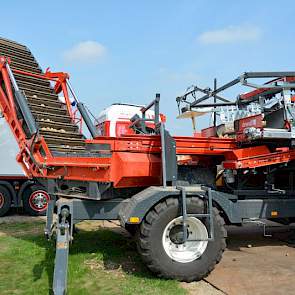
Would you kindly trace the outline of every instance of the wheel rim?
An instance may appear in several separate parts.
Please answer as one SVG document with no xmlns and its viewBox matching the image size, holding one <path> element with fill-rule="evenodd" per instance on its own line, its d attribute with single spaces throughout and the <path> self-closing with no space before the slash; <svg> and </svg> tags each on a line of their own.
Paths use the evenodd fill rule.
<svg viewBox="0 0 295 295">
<path fill-rule="evenodd" d="M 2 208 L 4 204 L 4 197 L 2 193 L 0 193 L 0 208 Z"/>
<path fill-rule="evenodd" d="M 162 238 L 162 243 L 165 251 L 168 256 L 175 261 L 182 263 L 186 263 L 191 262 L 201 257 L 207 247 L 208 241 L 188 241 L 184 243 L 182 242 L 183 230 L 182 226 L 183 217 L 181 216 L 174 219 L 166 225 Z M 208 239 L 208 233 L 205 225 L 198 219 L 194 217 L 187 217 L 187 232 L 188 240 L 197 240 Z"/>
<path fill-rule="evenodd" d="M 41 212 L 42 211 L 46 210 L 48 203 L 50 199 L 49 195 L 44 191 L 40 190 L 34 192 L 30 195 L 29 202 L 29 206 L 35 211 Z"/>
</svg>

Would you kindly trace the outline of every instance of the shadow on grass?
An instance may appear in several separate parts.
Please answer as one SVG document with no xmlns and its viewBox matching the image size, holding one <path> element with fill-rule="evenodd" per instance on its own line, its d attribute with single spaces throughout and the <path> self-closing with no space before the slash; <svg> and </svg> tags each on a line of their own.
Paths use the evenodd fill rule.
<svg viewBox="0 0 295 295">
<path fill-rule="evenodd" d="M 70 263 L 86 270 L 90 273 L 94 271 L 104 272 L 109 275 L 123 274 L 127 274 L 147 280 L 156 280 L 155 276 L 145 267 L 137 253 L 135 243 L 131 237 L 125 234 L 123 229 L 117 227 L 112 229 L 100 228 L 92 230 L 79 229 L 78 234 L 75 234 L 73 243 L 70 247 Z M 2 232 L 21 240 L 28 241 L 43 249 L 45 253 L 44 257 L 41 261 L 34 265 L 32 269 L 33 281 L 37 281 L 41 279 L 43 273 L 45 272 L 48 278 L 49 294 L 52 294 L 52 287 L 55 253 L 55 241 L 48 242 L 42 234 L 43 223 L 34 223 L 34 226 L 23 223 L 17 224 L 1 228 Z M 294 227 L 279 227 L 269 228 L 267 232 L 272 233 L 273 237 L 263 237 L 263 228 L 255 226 L 248 226 L 244 227 L 229 227 L 228 230 L 229 237 L 228 242 L 228 249 L 234 251 L 240 251 L 241 247 L 247 247 L 250 243 L 252 247 L 259 247 L 269 245 L 275 246 L 286 245 L 290 246 L 287 241 L 286 238 Z M 114 279 L 118 278 L 114 276 Z"/>
<path fill-rule="evenodd" d="M 83 268 L 88 269 L 90 272 L 94 270 L 104 271 L 110 275 L 120 273 L 127 274 L 146 279 L 157 279 L 146 267 L 141 260 L 136 250 L 136 245 L 133 238 L 118 232 L 109 229 L 99 228 L 100 229 L 89 231 L 79 229 L 78 234 L 75 234 L 73 243 L 70 247 L 69 264 L 73 262 Z M 47 241 L 40 233 L 37 235 L 27 235 L 15 236 L 15 238 L 31 242 L 45 250 L 45 255 L 42 261 L 34 265 L 32 270 L 33 280 L 37 281 L 41 279 L 43 273 L 46 272 L 48 277 L 49 294 L 52 294 L 52 287 L 54 267 L 55 251 L 55 240 Z"/>
<path fill-rule="evenodd" d="M 55 246 L 53 241 L 47 241 L 43 238 L 38 236 L 38 238 L 31 237 L 25 238 L 26 241 L 30 241 L 36 243 L 40 247 L 44 248 L 45 250 L 45 255 L 43 260 L 39 263 L 35 264 L 32 270 L 33 280 L 33 281 L 37 281 L 40 280 L 44 271 L 47 273 L 48 279 L 48 284 L 49 288 L 48 292 L 49 294 L 53 294 L 52 287 L 53 278 L 54 266 L 55 250 Z"/>
</svg>

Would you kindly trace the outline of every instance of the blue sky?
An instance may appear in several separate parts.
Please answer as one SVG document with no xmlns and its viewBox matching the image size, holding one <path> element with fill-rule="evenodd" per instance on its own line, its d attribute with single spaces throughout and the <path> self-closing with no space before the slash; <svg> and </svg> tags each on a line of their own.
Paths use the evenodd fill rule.
<svg viewBox="0 0 295 295">
<path fill-rule="evenodd" d="M 144 104 L 153 99 L 156 92 L 161 92 L 161 112 L 165 113 L 168 119 L 167 126 L 173 134 L 191 134 L 190 122 L 176 120 L 177 111 L 175 97 L 183 92 L 188 86 L 196 83 L 200 86 L 211 86 L 214 76 L 221 83 L 228 81 L 245 71 L 295 70 L 294 46 L 295 28 L 294 21 L 295 1 L 256 1 L 171 1 L 71 1 L 12 1 L 1 2 L 1 35 L 27 45 L 45 70 L 49 65 L 52 71 L 65 71 L 70 73 L 72 83 L 80 99 L 85 102 L 96 115 L 103 108 L 114 102 L 125 102 Z M 208 119 L 202 119 L 199 126 L 204 127 Z"/>
</svg>

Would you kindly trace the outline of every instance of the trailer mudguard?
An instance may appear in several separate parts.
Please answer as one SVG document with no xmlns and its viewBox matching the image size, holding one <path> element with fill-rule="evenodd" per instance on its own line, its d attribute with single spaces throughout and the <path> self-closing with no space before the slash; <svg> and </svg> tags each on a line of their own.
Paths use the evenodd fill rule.
<svg viewBox="0 0 295 295">
<path fill-rule="evenodd" d="M 162 200 L 168 197 L 174 196 L 179 198 L 180 194 L 180 190 L 175 186 L 159 187 L 155 186 L 151 186 L 142 191 L 138 193 L 128 200 L 124 206 L 120 209 L 119 214 L 119 218 L 122 226 L 125 226 L 125 224 L 134 224 L 134 222 L 130 222 L 130 217 L 136 217 L 138 221 L 137 223 L 139 224 L 151 208 L 153 207 Z M 206 193 L 207 192 L 200 187 L 202 186 L 192 186 L 190 187 L 185 187 L 187 195 L 197 195 L 203 198 Z"/>
<path fill-rule="evenodd" d="M 131 217 L 136 217 L 137 223 L 139 224 L 151 208 L 164 199 L 171 196 L 180 197 L 180 190 L 174 186 L 165 188 L 161 187 L 151 186 L 140 192 L 135 195 L 126 202 L 121 208 L 119 212 L 119 218 L 122 226 L 125 226 L 125 224 L 133 224 L 136 222 L 130 220 Z M 228 219 L 232 223 L 240 223 L 242 220 L 238 213 L 239 209 L 239 205 L 236 204 L 237 197 L 236 195 L 219 192 L 212 190 L 211 189 L 213 202 L 222 210 Z M 207 192 L 206 187 L 197 185 L 195 186 L 190 186 L 184 187 L 187 196 L 198 196 L 202 198 L 206 196 Z"/>
</svg>

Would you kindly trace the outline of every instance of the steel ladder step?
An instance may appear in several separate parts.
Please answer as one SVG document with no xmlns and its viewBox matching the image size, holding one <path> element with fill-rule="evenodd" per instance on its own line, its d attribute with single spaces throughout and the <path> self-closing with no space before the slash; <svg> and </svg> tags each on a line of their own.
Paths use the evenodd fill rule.
<svg viewBox="0 0 295 295">
<path fill-rule="evenodd" d="M 48 113 L 36 111 L 32 110 L 32 113 L 37 121 L 38 120 L 44 119 L 44 120 L 48 119 L 52 121 L 52 122 L 65 123 L 71 123 L 71 118 L 67 116 L 61 116 Z"/>
<path fill-rule="evenodd" d="M 63 123 L 54 121 L 50 121 L 50 119 L 44 120 L 44 119 L 42 120 L 36 120 L 39 125 L 40 128 L 44 127 L 48 127 L 53 128 L 62 129 L 69 132 L 78 132 L 79 130 L 78 126 L 74 124 L 70 123 Z"/>
<path fill-rule="evenodd" d="M 15 69 L 16 69 L 32 73 L 36 73 L 38 74 L 42 73 L 42 70 L 39 68 L 25 65 L 21 63 L 16 62 L 12 62 L 10 66 L 12 70 Z"/>
<path fill-rule="evenodd" d="M 58 100 L 54 100 L 42 98 L 37 97 L 33 96 L 28 96 L 27 94 L 26 98 L 27 97 L 28 102 L 36 104 L 44 104 L 46 106 L 58 108 L 64 108 L 65 106 L 62 102 Z"/>
<path fill-rule="evenodd" d="M 1 55 L 3 55 L 10 58 L 12 62 L 23 63 L 26 65 L 32 66 L 32 65 L 36 67 L 37 68 L 39 67 L 37 62 L 36 61 L 32 56 L 30 59 L 30 55 L 27 55 L 19 54 L 15 52 L 11 51 L 6 48 L 5 49 L 0 46 L 0 51 Z"/>
<path fill-rule="evenodd" d="M 29 102 L 28 104 L 31 110 L 39 112 L 45 112 L 54 115 L 63 115 L 63 116 L 67 115 L 67 111 L 66 109 L 50 107 L 45 105 L 46 104 L 37 104 Z"/>
<path fill-rule="evenodd" d="M 21 50 L 23 50 L 27 52 L 29 51 L 30 52 L 28 48 L 24 45 L 18 43 L 14 41 L 6 39 L 7 38 L 0 37 L 0 42 L 5 45 L 9 47 L 15 48 Z"/>
<path fill-rule="evenodd" d="M 25 59 L 33 61 L 35 61 L 35 59 L 30 52 L 23 52 L 15 51 L 13 48 L 5 46 L 2 44 L 0 39 L 0 52 L 1 52 L 5 55 L 14 56 Z"/>
<path fill-rule="evenodd" d="M 82 152 L 86 151 L 85 146 L 70 146 L 62 145 L 48 144 L 49 149 L 54 151 L 67 152 L 71 151 L 72 152 Z"/>
<path fill-rule="evenodd" d="M 25 93 L 27 97 L 27 95 L 30 96 L 34 96 L 34 95 L 38 97 L 42 98 L 42 97 L 55 100 L 58 101 L 58 95 L 57 95 L 53 93 L 47 93 L 35 90 L 32 90 L 28 88 L 24 88 L 24 86 L 22 89 Z"/>
<path fill-rule="evenodd" d="M 55 94 L 53 89 L 49 86 L 47 85 L 35 84 L 25 81 L 21 81 L 23 80 L 16 79 L 16 81 L 20 89 L 26 88 L 24 89 L 30 89 L 32 91 L 38 91 L 51 94 Z"/>
<path fill-rule="evenodd" d="M 14 73 L 15 78 L 17 82 L 22 82 L 22 81 L 31 83 L 45 86 L 50 87 L 50 81 L 48 80 L 43 79 L 35 77 L 25 75 L 17 73 Z"/>
<path fill-rule="evenodd" d="M 5 50 L 1 50 L 0 48 L 0 52 L 4 53 L 5 55 L 6 56 L 10 58 L 12 63 L 24 64 L 22 65 L 36 68 L 39 68 L 39 66 L 35 59 L 31 59 L 31 60 L 25 57 L 20 57 L 16 55 L 8 53 L 5 52 Z"/>
<path fill-rule="evenodd" d="M 41 127 L 40 130 L 40 134 L 44 135 L 57 136 L 64 136 L 67 138 L 75 139 L 79 139 L 83 138 L 83 135 L 79 133 L 75 132 L 69 132 L 64 129 L 57 129 L 52 127 L 48 127 L 48 126 L 46 127 Z"/>
<path fill-rule="evenodd" d="M 53 144 L 65 146 L 85 146 L 85 142 L 84 139 L 72 138 L 68 137 L 58 136 L 50 134 L 51 135 L 43 135 L 43 136 L 45 140 L 48 144 Z"/>
</svg>

